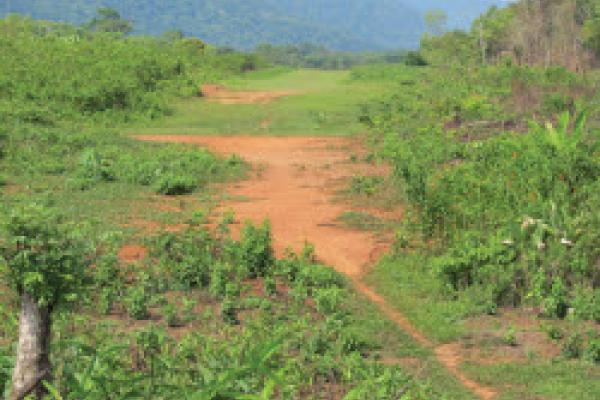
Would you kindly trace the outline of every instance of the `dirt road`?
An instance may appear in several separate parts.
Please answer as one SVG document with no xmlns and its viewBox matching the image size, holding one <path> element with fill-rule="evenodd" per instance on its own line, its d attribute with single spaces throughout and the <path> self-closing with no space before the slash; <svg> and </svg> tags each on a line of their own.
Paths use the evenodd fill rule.
<svg viewBox="0 0 600 400">
<path fill-rule="evenodd" d="M 238 222 L 251 220 L 259 223 L 268 218 L 272 225 L 275 249 L 280 255 L 288 246 L 299 251 L 307 240 L 315 246 L 316 254 L 319 259 L 350 278 L 357 289 L 378 306 L 386 316 L 414 338 L 420 344 L 433 350 L 438 360 L 466 387 L 483 400 L 490 400 L 496 396 L 495 390 L 482 386 L 466 377 L 459 369 L 461 361 L 458 350 L 448 345 L 437 347 L 399 312 L 385 302 L 384 298 L 363 282 L 361 277 L 389 247 L 390 242 L 377 240 L 371 232 L 349 229 L 337 223 L 336 219 L 349 209 L 349 205 L 334 201 L 336 194 L 352 176 L 382 173 L 381 169 L 369 164 L 351 161 L 350 155 L 362 146 L 357 140 L 337 137 L 272 137 L 240 136 L 215 137 L 181 136 L 137 136 L 138 139 L 146 141 L 186 143 L 203 146 L 219 154 L 237 154 L 254 165 L 254 177 L 229 188 L 228 192 L 235 199 L 222 205 L 221 210 L 234 209 Z"/>
</svg>

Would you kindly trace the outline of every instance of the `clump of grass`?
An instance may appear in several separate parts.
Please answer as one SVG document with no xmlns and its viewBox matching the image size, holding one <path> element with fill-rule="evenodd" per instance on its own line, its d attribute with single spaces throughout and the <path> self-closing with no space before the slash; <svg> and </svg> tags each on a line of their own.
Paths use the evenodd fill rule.
<svg viewBox="0 0 600 400">
<path fill-rule="evenodd" d="M 337 222 L 338 221 L 351 228 L 355 229 L 372 231 L 376 230 L 380 230 L 386 228 L 389 224 L 385 221 L 377 217 L 367 213 L 353 211 L 349 211 L 344 213 L 337 218 Z"/>
</svg>

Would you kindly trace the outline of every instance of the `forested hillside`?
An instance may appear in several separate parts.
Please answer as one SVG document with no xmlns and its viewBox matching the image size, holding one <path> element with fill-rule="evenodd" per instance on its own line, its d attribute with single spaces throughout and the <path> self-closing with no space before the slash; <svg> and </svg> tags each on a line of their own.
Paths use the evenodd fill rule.
<svg viewBox="0 0 600 400">
<path fill-rule="evenodd" d="M 370 50 L 415 47 L 425 28 L 423 20 L 424 13 L 431 8 L 441 8 L 449 13 L 448 26 L 467 26 L 471 20 L 491 5 L 504 3 L 498 0 L 452 3 L 432 0 L 421 2 L 410 0 L 365 0 L 353 1 L 351 5 L 342 0 L 280 0 L 194 0 L 190 1 L 178 0 L 167 2 L 152 0 L 147 1 L 133 0 L 120 1 L 116 0 L 26 0 L 12 1 L 9 9 L 7 0 L 1 0 L 0 15 L 8 11 L 29 15 L 35 18 L 68 22 L 79 24 L 89 21 L 99 7 L 111 7 L 120 12 L 124 18 L 134 21 L 135 33 L 158 34 L 172 30 L 180 30 L 186 35 L 199 37 L 213 44 L 241 48 L 250 48 L 262 43 L 287 44 L 315 43 L 339 50 Z"/>
</svg>

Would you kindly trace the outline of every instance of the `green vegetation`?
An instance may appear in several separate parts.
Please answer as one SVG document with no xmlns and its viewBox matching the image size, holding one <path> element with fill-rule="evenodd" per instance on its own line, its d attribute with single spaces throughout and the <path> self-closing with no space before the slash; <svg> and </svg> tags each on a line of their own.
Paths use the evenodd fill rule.
<svg viewBox="0 0 600 400">
<path fill-rule="evenodd" d="M 209 1 L 203 0 L 172 0 L 168 6 L 157 0 L 149 0 L 142 4 L 134 0 L 78 0 L 74 1 L 58 0 L 21 0 L 12 3 L 9 11 L 29 15 L 34 18 L 82 24 L 91 20 L 99 7 L 110 7 L 121 13 L 126 19 L 135 21 L 135 32 L 141 34 L 160 35 L 164 33 L 170 34 L 177 29 L 186 34 L 199 37 L 212 44 L 248 49 L 264 43 L 277 44 L 290 44 L 317 43 L 333 49 L 347 51 L 410 48 L 416 45 L 424 28 L 421 17 L 430 9 L 442 9 L 448 12 L 450 25 L 463 27 L 491 5 L 504 5 L 503 0 L 456 0 L 452 3 L 438 0 L 417 1 L 411 0 L 378 3 L 376 7 L 368 0 L 356 0 L 349 6 L 346 2 L 339 0 L 324 1 L 320 0 L 248 0 L 244 1 L 228 0 Z M 2 8 L 0 16 L 9 8 Z"/>
<path fill-rule="evenodd" d="M 12 16 L 0 22 L 0 141 L 0 394 L 20 400 L 30 393 L 35 399 L 178 398 L 221 399 L 467 399 L 473 396 L 456 378 L 454 366 L 471 379 L 499 390 L 499 398 L 595 399 L 600 391 L 600 294 L 598 265 L 600 261 L 600 115 L 597 32 L 599 11 L 593 1 L 524 1 L 484 13 L 469 32 L 447 31 L 447 15 L 431 11 L 420 50 L 401 54 L 402 65 L 384 64 L 391 60 L 332 52 L 314 46 L 261 46 L 256 54 L 242 54 L 172 32 L 157 38 L 132 36 L 127 1 L 119 13 L 107 8 L 80 27 Z M 228 211 L 216 222 L 211 211 L 221 200 L 215 184 L 241 178 L 249 167 L 236 155 L 224 160 L 202 148 L 134 142 L 128 135 L 149 133 L 323 135 L 353 135 L 367 132 L 372 151 L 365 160 L 383 160 L 391 166 L 391 176 L 355 175 L 340 195 L 360 206 L 402 204 L 401 223 L 359 211 L 341 213 L 336 222 L 384 236 L 395 230 L 396 244 L 363 281 L 384 297 L 386 314 L 397 308 L 433 345 L 420 345 L 351 288 L 345 278 L 316 262 L 312 247 L 276 258 L 270 223 L 243 225 L 239 237 L 230 233 L 236 218 Z M 225 104 L 200 98 L 204 83 L 222 83 L 232 90 L 281 92 L 282 97 L 264 104 Z M 247 11 L 254 3 L 228 3 L 210 8 L 203 18 Z M 291 69 L 302 65 L 336 68 L 372 62 L 343 72 Z M 338 34 L 341 47 L 360 48 L 362 43 Z M 389 19 L 380 16 L 368 22 L 381 24 Z"/>
<path fill-rule="evenodd" d="M 323 46 L 307 44 L 295 45 L 284 45 L 276 46 L 269 44 L 263 44 L 258 46 L 254 49 L 254 53 L 261 58 L 275 65 L 282 65 L 297 68 L 314 68 L 330 70 L 341 70 L 348 69 L 357 65 L 379 63 L 399 63 L 404 61 L 414 53 L 402 51 L 363 52 L 359 53 L 355 52 L 350 52 L 332 51 Z"/>
<path fill-rule="evenodd" d="M 485 341 L 486 330 L 477 321 L 496 321 L 493 330 L 500 347 L 531 348 L 522 338 L 530 334 L 531 325 L 506 323 L 513 310 L 528 310 L 528 320 L 547 319 L 570 325 L 572 334 L 551 334 L 561 355 L 548 365 L 550 357 L 531 352 L 526 365 L 508 361 L 489 366 L 475 360 L 464 370 L 481 382 L 506 386 L 501 398 L 592 398 L 598 390 L 587 385 L 598 377 L 596 359 L 599 289 L 598 285 L 599 239 L 597 224 L 600 136 L 596 70 L 584 75 L 568 70 L 592 67 L 563 62 L 562 55 L 553 51 L 545 66 L 533 48 L 524 48 L 523 59 L 502 51 L 515 44 L 505 39 L 514 38 L 527 3 L 523 1 L 505 10 L 493 9 L 482 17 L 482 26 L 477 20 L 471 32 L 450 32 L 440 36 L 425 36 L 419 53 L 430 66 L 364 66 L 353 70 L 352 78 L 361 81 L 386 81 L 395 87 L 393 94 L 364 106 L 361 119 L 370 129 L 377 156 L 391 163 L 394 179 L 385 180 L 387 185 L 396 183 L 403 194 L 403 203 L 409 206 L 406 220 L 397 227 L 397 244 L 366 280 L 430 337 L 439 342 Z M 575 25 L 588 56 L 595 50 L 585 36 L 595 20 L 592 14 L 585 14 Z M 557 28 L 539 46 L 549 48 L 565 38 Z M 575 2 L 539 2 L 553 10 Z M 565 25 L 574 14 L 558 14 L 547 11 Z M 533 4 L 528 11 L 534 15 L 541 11 Z M 382 189 L 374 187 L 374 197 Z M 531 387 L 524 382 L 539 382 Z"/>
<path fill-rule="evenodd" d="M 2 66 L 2 156 L 0 164 L 7 183 L 1 194 L 0 266 L 3 298 L 0 311 L 0 392 L 8 396 L 61 399 L 150 398 L 323 398 L 329 394 L 351 399 L 387 399 L 403 395 L 418 399 L 444 396 L 455 400 L 470 396 L 434 359 L 350 289 L 344 279 L 325 266 L 314 264 L 310 251 L 276 260 L 272 252 L 270 226 L 246 226 L 239 241 L 228 234 L 232 216 L 227 216 L 213 232 L 203 227 L 207 214 L 196 210 L 213 205 L 211 184 L 240 177 L 247 167 L 239 157 L 221 159 L 203 149 L 137 142 L 117 133 L 115 128 L 145 124 L 179 112 L 167 105 L 174 101 L 197 103 L 200 84 L 227 79 L 234 87 L 285 88 L 289 83 L 313 91 L 298 103 L 294 123 L 300 124 L 311 101 L 327 97 L 326 90 L 332 88 L 330 111 L 337 110 L 343 128 L 359 126 L 350 119 L 363 95 L 342 98 L 361 85 L 348 84 L 348 74 L 266 71 L 236 81 L 232 76 L 248 69 L 249 56 L 215 50 L 184 38 L 161 39 L 125 37 L 113 26 L 84 31 L 68 26 L 12 17 L 0 23 L 2 49 L 15 52 Z M 379 361 L 385 358 L 418 358 L 431 382 L 397 363 L 387 365 Z M 125 244 L 143 240 L 150 251 L 133 261 L 120 253 Z M 18 327 L 33 320 L 18 317 L 19 306 L 36 318 L 32 336 L 18 335 Z M 15 360 L 17 340 L 35 344 L 37 350 Z M 13 377 L 14 367 L 27 372 Z M 140 227 L 129 226 L 141 219 Z"/>
<path fill-rule="evenodd" d="M 152 0 L 142 4 L 129 0 L 123 1 L 107 0 L 103 1 L 89 0 L 68 1 L 24 0 L 12 5 L 11 11 L 39 18 L 82 24 L 91 20 L 99 7 L 112 7 L 127 19 L 135 21 L 135 29 L 137 33 L 158 35 L 178 29 L 188 35 L 193 35 L 216 45 L 248 49 L 264 43 L 285 44 L 319 43 L 331 48 L 351 51 L 401 47 L 414 45 L 418 40 L 421 29 L 420 16 L 415 10 L 403 4 L 386 3 L 384 13 L 371 5 L 370 1 L 358 0 L 350 8 L 341 0 L 325 2 L 312 0 L 294 1 L 257 0 L 243 1 L 228 0 L 210 1 L 175 1 L 167 6 L 160 1 Z M 400 37 L 401 43 L 394 39 Z"/>
<path fill-rule="evenodd" d="M 174 132 L 187 135 L 204 135 L 233 134 L 256 135 L 266 134 L 274 135 L 350 135 L 365 132 L 365 127 L 356 118 L 362 103 L 377 98 L 386 90 L 385 85 L 379 82 L 353 82 L 349 80 L 350 72 L 307 70 L 292 70 L 281 68 L 276 68 L 248 73 L 241 78 L 234 77 L 223 81 L 228 88 L 246 91 L 282 91 L 290 95 L 257 107 L 257 104 L 239 104 L 235 106 L 235 113 L 231 113 L 231 105 L 214 102 L 205 103 L 200 109 L 196 100 L 185 99 L 174 103 L 173 116 L 148 124 L 133 123 L 127 132 L 133 134 L 170 134 Z"/>
<path fill-rule="evenodd" d="M 244 398 L 251 394 L 263 396 L 277 392 L 286 398 L 315 395 L 343 389 L 347 399 L 389 399 L 400 393 L 408 393 L 416 399 L 429 399 L 442 385 L 426 385 L 416 381 L 396 366 L 387 366 L 377 363 L 377 343 L 373 338 L 376 325 L 383 323 L 366 310 L 346 287 L 344 280 L 330 269 L 311 262 L 312 257 L 308 251 L 305 258 L 291 254 L 279 261 L 272 257 L 269 226 L 257 227 L 248 224 L 240 241 L 233 240 L 225 233 L 216 238 L 203 227 L 193 226 L 179 233 L 164 233 L 150 239 L 151 253 L 142 265 L 128 267 L 119 262 L 114 252 L 114 243 L 103 243 L 103 250 L 97 248 L 97 266 L 85 270 L 90 290 L 80 291 L 78 312 L 62 308 L 53 327 L 55 333 L 50 352 L 54 368 L 53 380 L 46 387 L 54 398 L 99 398 L 132 396 L 157 397 Z M 182 297 L 199 300 L 202 310 L 197 320 L 179 321 L 168 299 Z M 136 320 L 152 319 L 161 323 L 140 322 L 132 332 L 119 322 L 127 316 Z M 440 371 L 437 376 L 447 380 L 444 392 L 456 393 L 456 399 L 466 395 Z M 268 278 L 279 290 L 268 296 L 252 288 L 266 284 Z M 10 337 L 16 333 L 10 321 L 3 321 L 3 332 Z M 109 299 L 111 305 L 101 314 L 95 304 L 102 299 Z M 407 338 L 403 337 L 405 355 L 418 350 Z M 227 232 L 227 220 L 218 229 Z M 365 324 L 359 319 L 368 316 L 369 322 Z"/>
</svg>

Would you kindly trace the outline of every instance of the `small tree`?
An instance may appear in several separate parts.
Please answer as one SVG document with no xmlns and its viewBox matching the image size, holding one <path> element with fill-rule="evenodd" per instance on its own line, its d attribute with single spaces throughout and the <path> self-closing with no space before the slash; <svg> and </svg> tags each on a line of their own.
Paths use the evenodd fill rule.
<svg viewBox="0 0 600 400">
<path fill-rule="evenodd" d="M 122 18 L 118 11 L 110 8 L 99 8 L 97 11 L 97 16 L 86 26 L 90 31 L 99 32 L 106 32 L 121 33 L 125 35 L 130 33 L 133 29 L 131 22 Z"/>
<path fill-rule="evenodd" d="M 86 247 L 69 225 L 65 224 L 62 218 L 50 209 L 35 205 L 18 208 L 2 217 L 0 239 L 0 271 L 7 284 L 20 296 L 21 306 L 19 325 L 19 335 L 15 368 L 13 372 L 10 400 L 20 400 L 30 395 L 40 400 L 45 394 L 44 381 L 49 381 L 51 376 L 51 366 L 49 356 L 51 333 L 52 313 L 58 306 L 76 298 L 78 292 L 83 286 L 87 264 Z"/>
<path fill-rule="evenodd" d="M 428 32 L 433 35 L 438 36 L 442 35 L 447 29 L 448 17 L 445 11 L 438 9 L 432 9 L 426 13 L 424 18 L 426 26 Z"/>
</svg>

